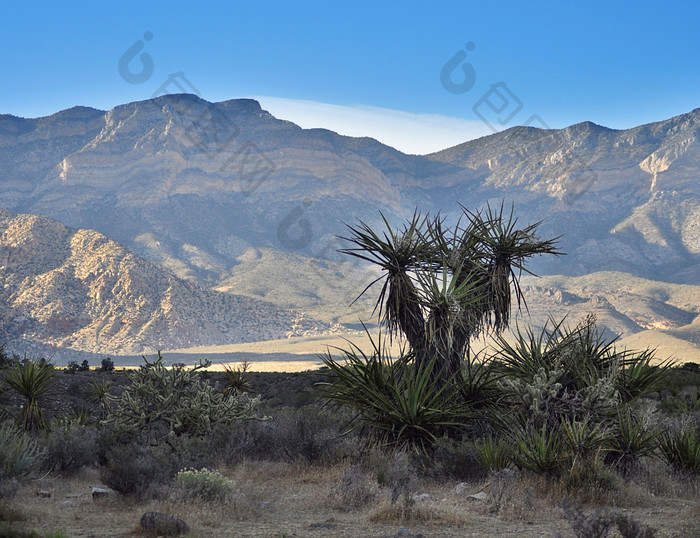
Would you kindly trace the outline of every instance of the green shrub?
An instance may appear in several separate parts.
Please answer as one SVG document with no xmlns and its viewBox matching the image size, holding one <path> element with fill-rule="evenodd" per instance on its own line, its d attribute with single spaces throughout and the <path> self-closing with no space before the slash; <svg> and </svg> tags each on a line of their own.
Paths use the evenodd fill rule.
<svg viewBox="0 0 700 538">
<path fill-rule="evenodd" d="M 233 482 L 216 471 L 204 468 L 200 470 L 190 469 L 184 469 L 178 472 L 174 479 L 174 483 L 178 491 L 180 498 L 187 500 L 198 499 L 207 502 L 216 502 L 223 503 L 230 499 L 234 491 L 234 486 Z"/>
<path fill-rule="evenodd" d="M 464 437 L 458 440 L 447 437 L 442 437 L 433 444 L 431 453 L 426 456 L 427 464 L 423 466 L 429 473 L 431 469 L 440 475 L 461 480 L 476 480 L 485 478 L 486 474 L 479 459 L 478 446 L 471 439 Z"/>
<path fill-rule="evenodd" d="M 274 417 L 265 421 L 241 421 L 229 427 L 216 427 L 208 437 L 219 460 L 231 466 L 246 460 L 258 460 L 317 463 L 334 463 L 355 455 L 360 451 L 357 436 L 352 432 L 344 433 L 343 428 L 349 420 L 345 413 L 331 414 L 315 406 L 309 406 L 298 408 L 280 408 Z"/>
</svg>

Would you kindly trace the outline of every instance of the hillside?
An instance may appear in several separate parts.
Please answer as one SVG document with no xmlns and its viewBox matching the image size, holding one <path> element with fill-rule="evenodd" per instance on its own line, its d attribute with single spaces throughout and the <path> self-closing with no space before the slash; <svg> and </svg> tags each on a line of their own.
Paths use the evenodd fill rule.
<svg viewBox="0 0 700 538">
<path fill-rule="evenodd" d="M 11 349 L 41 350 L 59 358 L 74 351 L 119 355 L 152 352 L 157 349 L 229 344 L 313 334 L 328 330 L 328 325 L 307 318 L 301 313 L 242 296 L 217 292 L 178 278 L 135 255 L 98 232 L 72 229 L 45 217 L 18 215 L 0 209 L 0 341 L 7 342 Z"/>
</svg>

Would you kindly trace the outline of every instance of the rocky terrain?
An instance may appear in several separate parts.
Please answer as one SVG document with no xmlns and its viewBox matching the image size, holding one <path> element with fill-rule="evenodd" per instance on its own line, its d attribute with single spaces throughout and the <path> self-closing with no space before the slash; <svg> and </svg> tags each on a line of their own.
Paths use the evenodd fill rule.
<svg viewBox="0 0 700 538">
<path fill-rule="evenodd" d="M 118 355 L 151 352 L 158 349 L 257 341 L 310 334 L 328 330 L 328 325 L 304 317 L 301 313 L 239 295 L 217 292 L 178 278 L 159 267 L 140 258 L 98 232 L 72 229 L 48 218 L 29 215 L 16 215 L 0 209 L 0 341 L 7 342 L 12 348 L 44 344 L 52 356 L 62 357 L 76 351 Z"/>
<path fill-rule="evenodd" d="M 256 101 L 245 99 L 212 103 L 184 94 L 125 104 L 106 112 L 78 106 L 37 120 L 0 115 L 0 207 L 15 213 L 45 215 L 73 228 L 96 230 L 148 261 L 181 279 L 181 289 L 197 289 L 202 313 L 209 298 L 224 299 L 207 288 L 270 302 L 284 309 L 297 308 L 329 324 L 357 324 L 361 312 L 367 320 L 372 300 L 347 306 L 375 275 L 337 253 L 346 224 L 360 219 L 378 225 L 380 210 L 395 224 L 417 209 L 456 218 L 460 203 L 471 209 L 511 202 L 522 224 L 541 220 L 543 236 L 561 236 L 560 246 L 567 256 L 535 260 L 531 267 L 539 274 L 583 278 L 589 275 L 597 286 L 583 290 L 566 277 L 527 285 L 535 324 L 543 324 L 552 298 L 561 298 L 556 313 L 596 311 L 607 328 L 627 335 L 646 333 L 682 341 L 699 352 L 698 300 L 670 300 L 676 296 L 696 297 L 700 278 L 700 109 L 660 122 L 619 131 L 586 122 L 556 131 L 520 126 L 426 156 L 407 155 L 369 138 L 350 138 L 322 129 L 304 129 L 268 114 Z M 95 325 L 89 319 L 102 319 L 81 295 L 44 305 L 46 286 L 39 286 L 23 298 L 35 321 L 4 318 L 5 329 L 76 349 L 147 347 L 163 342 L 231 342 L 289 332 L 289 323 L 254 333 L 241 327 L 223 338 L 207 336 L 223 329 L 215 316 L 192 331 L 159 328 L 178 339 L 156 337 L 127 344 L 139 331 L 119 328 L 119 313 Z M 191 300 L 187 294 L 165 297 L 166 286 L 152 289 L 153 309 L 136 317 L 145 334 L 158 334 L 150 317 L 157 310 L 185 322 L 190 316 L 174 313 Z M 635 292 L 621 292 L 605 283 L 609 277 L 615 282 L 639 278 L 646 283 Z M 80 231 L 81 244 L 92 247 L 91 232 Z M 64 260 L 65 240 L 56 244 L 56 260 Z M 48 322 L 67 334 L 48 337 Z M 53 276 L 67 273 L 61 264 L 51 266 Z M 26 278 L 22 272 L 12 278 L 6 265 L 4 274 L 14 282 Z M 16 283 L 11 285 L 13 301 L 18 300 Z M 33 279 L 47 272 L 37 267 Z"/>
</svg>

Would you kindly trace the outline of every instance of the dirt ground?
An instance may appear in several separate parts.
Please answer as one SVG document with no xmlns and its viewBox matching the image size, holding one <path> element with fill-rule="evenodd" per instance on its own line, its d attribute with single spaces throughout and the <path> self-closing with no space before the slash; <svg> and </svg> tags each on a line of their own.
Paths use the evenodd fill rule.
<svg viewBox="0 0 700 538">
<path fill-rule="evenodd" d="M 430 495 L 428 499 L 417 500 L 408 511 L 409 517 L 402 519 L 397 512 L 401 501 L 392 507 L 387 491 L 380 491 L 375 499 L 360 509 L 351 509 L 338 499 L 337 486 L 344 470 L 342 466 L 321 468 L 279 463 L 247 463 L 230 470 L 221 471 L 237 485 L 233 501 L 218 505 L 168 500 L 139 503 L 116 496 L 100 500 L 92 500 L 91 487 L 101 485 L 97 471 L 89 470 L 74 478 L 64 479 L 49 476 L 23 485 L 14 500 L 2 506 L 3 519 L 16 519 L 6 525 L 15 530 L 33 530 L 42 534 L 59 531 L 68 536 L 120 537 L 140 535 L 139 522 L 144 512 L 161 511 L 177 516 L 190 525 L 190 536 L 201 537 L 235 536 L 298 537 L 491 536 L 574 536 L 571 524 L 565 519 L 557 503 L 538 494 L 533 496 L 517 486 L 504 500 L 500 512 L 493 513 L 491 501 L 469 498 L 468 494 L 490 490 L 482 484 L 467 484 L 456 488 L 457 484 L 424 479 L 418 483 L 417 493 Z M 686 488 L 680 495 L 659 495 L 635 490 L 633 485 L 627 486 L 624 493 L 613 499 L 618 511 L 640 523 L 652 527 L 657 537 L 700 537 L 700 499 L 692 490 L 698 487 Z M 588 506 L 583 511 L 590 514 L 595 508 Z M 36 492 L 51 493 L 49 498 Z M 615 529 L 609 536 L 620 536 Z"/>
</svg>

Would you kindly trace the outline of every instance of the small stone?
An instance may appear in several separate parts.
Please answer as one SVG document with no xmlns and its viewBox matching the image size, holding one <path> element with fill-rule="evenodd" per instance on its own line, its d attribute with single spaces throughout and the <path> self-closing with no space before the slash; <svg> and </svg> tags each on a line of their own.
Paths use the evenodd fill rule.
<svg viewBox="0 0 700 538">
<path fill-rule="evenodd" d="M 469 486 L 466 482 L 462 482 L 453 488 L 452 493 L 454 494 L 458 494 L 460 495 L 465 493 Z"/>
<path fill-rule="evenodd" d="M 178 518 L 162 512 L 147 512 L 142 517 L 140 521 L 140 526 L 143 531 L 162 536 L 174 536 L 189 533 L 189 527 L 186 523 Z"/>
<path fill-rule="evenodd" d="M 488 495 L 484 492 L 478 492 L 478 493 L 467 495 L 467 498 L 481 501 L 485 501 L 488 497 Z"/>
<path fill-rule="evenodd" d="M 334 518 L 330 518 L 321 523 L 316 523 L 309 525 L 313 528 L 333 529 L 337 526 L 334 522 Z"/>
<path fill-rule="evenodd" d="M 73 501 L 65 500 L 67 501 L 64 501 L 59 505 L 63 508 L 71 508 L 75 507 L 75 503 L 71 502 Z"/>
<path fill-rule="evenodd" d="M 419 502 L 423 502 L 431 500 L 431 498 L 430 494 L 426 493 L 422 493 L 424 494 L 415 495 L 414 500 Z"/>
<path fill-rule="evenodd" d="M 34 492 L 37 497 L 48 498 L 52 497 L 51 496 L 51 492 L 43 490 L 37 490 Z"/>
<path fill-rule="evenodd" d="M 95 500 L 113 495 L 115 495 L 114 491 L 108 488 L 92 487 L 92 496 L 93 500 Z"/>
<path fill-rule="evenodd" d="M 71 494 L 66 494 L 66 498 L 71 499 L 78 498 L 81 496 L 78 494 L 74 494 L 75 493 Z"/>
<path fill-rule="evenodd" d="M 397 536 L 408 536 L 410 535 L 410 531 L 409 530 L 404 528 L 400 528 L 397 533 Z"/>
</svg>

